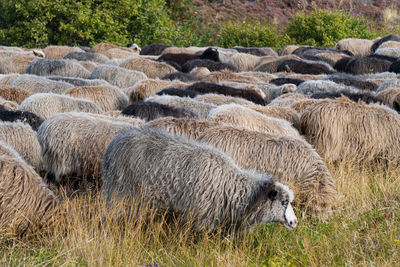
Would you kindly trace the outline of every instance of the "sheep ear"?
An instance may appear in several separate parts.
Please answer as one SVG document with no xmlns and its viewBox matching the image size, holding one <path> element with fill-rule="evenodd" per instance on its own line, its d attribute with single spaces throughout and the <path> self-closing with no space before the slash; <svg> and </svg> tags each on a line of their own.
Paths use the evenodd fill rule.
<svg viewBox="0 0 400 267">
<path fill-rule="evenodd" d="M 278 193 L 278 191 L 274 189 L 272 189 L 272 190 L 268 192 L 268 198 L 272 201 L 274 201 Z"/>
</svg>

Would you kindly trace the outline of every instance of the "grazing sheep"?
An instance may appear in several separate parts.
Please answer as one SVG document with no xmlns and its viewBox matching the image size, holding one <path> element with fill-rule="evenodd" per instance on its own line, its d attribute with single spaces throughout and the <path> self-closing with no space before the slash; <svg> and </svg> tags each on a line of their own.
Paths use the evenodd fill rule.
<svg viewBox="0 0 400 267">
<path fill-rule="evenodd" d="M 185 90 L 177 88 L 165 88 L 155 94 L 157 95 L 170 95 L 182 97 L 188 97 L 193 98 L 200 94 L 199 92 L 190 90 Z"/>
<path fill-rule="evenodd" d="M 278 65 L 277 72 L 293 72 L 303 74 L 330 74 L 336 72 L 330 65 L 324 62 L 320 61 L 316 61 L 304 60 L 300 61 L 298 60 L 286 60 L 284 61 L 283 61 Z"/>
<path fill-rule="evenodd" d="M 345 57 L 347 58 L 343 58 L 339 60 L 335 63 L 333 67 L 336 71 L 341 72 L 345 72 L 346 67 L 348 63 L 354 59 L 356 59 L 356 57 Z"/>
<path fill-rule="evenodd" d="M 27 67 L 26 72 L 28 74 L 32 74 L 40 76 L 62 76 L 69 77 L 90 78 L 90 72 L 80 64 L 70 60 L 48 59 L 38 59 L 34 61 Z"/>
<path fill-rule="evenodd" d="M 190 110 L 197 114 L 199 119 L 206 119 L 211 109 L 215 108 L 216 106 L 212 104 L 202 102 L 194 100 L 188 97 L 182 97 L 174 96 L 165 95 L 161 96 L 151 96 L 144 101 L 148 101 L 166 105 L 174 107 L 182 108 Z"/>
<path fill-rule="evenodd" d="M 130 87 L 139 81 L 147 79 L 147 77 L 144 73 L 136 71 L 132 71 L 121 67 L 105 64 L 96 67 L 90 75 L 90 79 L 102 79 L 117 87 L 124 88 Z"/>
<path fill-rule="evenodd" d="M 392 57 L 399 58 L 400 56 L 400 48 L 379 48 L 375 51 L 375 55 L 380 55 Z"/>
<path fill-rule="evenodd" d="M 249 108 L 247 108 L 237 104 L 229 104 L 225 105 L 221 105 L 210 111 L 207 119 L 211 121 L 230 124 L 242 127 L 246 129 L 251 130 L 278 135 L 300 136 L 296 129 L 292 127 L 292 125 L 288 121 L 263 115 L 260 113 Z"/>
<path fill-rule="evenodd" d="M 202 47 L 196 47 L 192 46 L 188 47 L 179 47 L 171 46 L 166 48 L 162 51 L 161 55 L 168 54 L 190 54 L 192 55 L 204 52 L 206 48 Z"/>
<path fill-rule="evenodd" d="M 19 104 L 26 98 L 30 96 L 31 94 L 30 92 L 20 87 L 16 86 L 10 87 L 12 86 L 0 86 L 0 97 L 10 101 L 14 101 L 18 103 Z"/>
<path fill-rule="evenodd" d="M 278 55 L 272 48 L 268 47 L 247 47 L 235 46 L 231 48 L 234 49 L 241 53 L 245 53 L 257 56 L 278 56 Z"/>
<path fill-rule="evenodd" d="M 180 66 L 182 66 L 186 63 L 193 60 L 208 60 L 218 62 L 220 62 L 219 58 L 219 54 L 217 50 L 214 48 L 207 48 L 206 50 L 199 55 L 195 54 L 191 54 L 179 53 L 180 54 L 173 53 L 164 53 L 157 59 L 160 61 L 170 62 L 174 62 L 176 63 Z M 165 52 L 168 50 L 167 49 L 163 51 Z M 183 71 L 186 72 L 190 72 L 188 71 Z"/>
<path fill-rule="evenodd" d="M 5 98 L 0 97 L 0 108 L 2 109 L 11 110 L 9 111 L 17 110 L 18 108 L 18 103 L 17 103 L 13 101 L 9 101 L 4 99 Z"/>
<path fill-rule="evenodd" d="M 348 161 L 357 164 L 361 162 L 369 162 L 375 160 L 384 160 L 391 164 L 398 164 L 400 159 L 400 143 L 397 137 L 400 133 L 400 117 L 396 112 L 385 106 L 374 104 L 366 104 L 363 102 L 354 102 L 344 98 L 319 100 L 321 101 L 308 107 L 303 113 L 300 120 L 301 124 L 301 131 L 309 142 L 315 147 L 317 151 L 327 162 Z"/>
<path fill-rule="evenodd" d="M 41 177 L 27 164 L 22 160 L 17 158 L 4 155 L 0 155 L 0 239 L 5 239 L 25 236 L 36 233 L 38 229 L 42 228 L 49 225 L 55 213 L 57 204 L 57 200 L 53 192 L 50 191 L 45 183 L 43 183 Z"/>
<path fill-rule="evenodd" d="M 8 57 L 0 62 L 0 73 L 8 74 L 13 73 L 17 73 L 21 74 L 25 73 L 26 70 L 30 63 L 35 60 L 39 58 L 37 57 L 32 55 L 26 54 L 15 54 L 13 55 Z"/>
<path fill-rule="evenodd" d="M 19 110 L 32 112 L 45 120 L 56 114 L 68 112 L 85 112 L 99 114 L 103 113 L 100 107 L 93 102 L 85 99 L 81 99 L 75 98 L 65 95 L 61 95 L 45 93 L 38 93 L 40 94 L 35 94 L 25 99 L 20 105 Z"/>
<path fill-rule="evenodd" d="M 94 53 L 98 53 L 103 54 L 110 49 L 115 48 L 119 48 L 119 46 L 113 44 L 105 43 L 99 43 L 91 48 L 90 52 Z"/>
<path fill-rule="evenodd" d="M 27 74 L 23 74 L 14 79 L 9 86 L 17 86 L 22 88 L 28 91 L 33 94 L 40 93 L 54 93 L 61 94 L 65 91 L 75 86 L 69 83 L 60 81 L 54 81 L 40 76 Z"/>
<path fill-rule="evenodd" d="M 92 101 L 100 107 L 104 111 L 121 110 L 128 106 L 128 99 L 126 95 L 119 89 L 111 86 L 82 86 L 78 87 L 75 87 L 68 90 L 63 94 L 76 98 L 82 98 L 87 99 Z"/>
<path fill-rule="evenodd" d="M 180 118 L 168 117 L 163 117 L 151 121 L 145 124 L 149 127 L 158 129 L 162 129 L 170 133 L 177 135 L 183 135 L 190 139 L 194 140 L 198 138 L 201 134 L 210 128 L 221 124 L 216 122 L 210 121 L 201 120 L 185 117 Z"/>
<path fill-rule="evenodd" d="M 356 92 L 360 91 L 356 88 L 347 86 L 342 84 L 338 84 L 332 81 L 324 80 L 310 80 L 304 82 L 297 87 L 296 93 L 308 94 L 308 95 L 316 93 L 336 92 L 342 90 L 347 90 L 352 92 Z"/>
<path fill-rule="evenodd" d="M 219 150 L 231 156 L 236 163 L 243 169 L 254 170 L 263 173 L 271 173 L 276 177 L 279 182 L 289 185 L 294 191 L 296 198 L 295 203 L 300 206 L 306 207 L 310 212 L 319 217 L 325 219 L 332 213 L 332 207 L 336 204 L 338 196 L 334 181 L 322 159 L 312 147 L 311 145 L 301 138 L 289 136 L 278 136 L 222 125 L 224 126 L 213 127 L 207 130 L 197 138 L 198 141 L 208 143 L 214 146 Z"/>
<path fill-rule="evenodd" d="M 251 109 L 260 113 L 266 116 L 282 119 L 283 119 L 291 123 L 294 128 L 299 129 L 300 127 L 300 118 L 298 113 L 293 109 L 289 107 L 270 106 L 250 105 L 243 105 L 247 108 Z"/>
<path fill-rule="evenodd" d="M 130 105 L 124 109 L 120 114 L 128 116 L 138 117 L 146 121 L 154 120 L 155 119 L 161 117 L 173 116 L 174 117 L 186 117 L 197 118 L 197 114 L 192 111 L 187 109 L 174 107 L 166 105 L 153 102 L 147 102 L 139 101 Z"/>
<path fill-rule="evenodd" d="M 182 66 L 182 72 L 187 73 L 193 70 L 194 68 L 203 67 L 207 68 L 210 72 L 220 71 L 225 70 L 229 70 L 233 72 L 240 72 L 237 68 L 232 65 L 228 63 L 217 62 L 212 60 L 204 59 L 196 59 L 187 62 L 183 65 Z"/>
<path fill-rule="evenodd" d="M 110 59 L 119 58 L 128 58 L 134 56 L 136 56 L 138 53 L 130 49 L 124 48 L 111 48 L 104 53 L 104 57 L 105 56 Z"/>
<path fill-rule="evenodd" d="M 161 55 L 164 50 L 171 46 L 159 44 L 151 44 L 146 46 L 145 46 L 141 49 L 140 54 L 141 55 Z"/>
<path fill-rule="evenodd" d="M 379 49 L 384 48 L 400 48 L 400 41 L 387 41 L 383 43 L 379 46 L 378 50 Z"/>
<path fill-rule="evenodd" d="M 310 98 L 308 96 L 301 93 L 287 93 L 289 94 L 284 94 L 272 100 L 268 105 L 269 106 L 276 106 L 289 107 L 295 102 L 299 100 L 306 99 Z"/>
<path fill-rule="evenodd" d="M 196 67 L 192 69 L 189 74 L 191 74 L 195 76 L 196 77 L 200 78 L 204 76 L 206 76 L 212 73 L 210 71 L 208 68 L 204 67 Z"/>
<path fill-rule="evenodd" d="M 61 59 L 66 55 L 71 52 L 83 52 L 85 51 L 80 48 L 76 47 L 64 46 L 47 46 L 43 51 L 45 55 L 46 58 L 57 59 Z"/>
<path fill-rule="evenodd" d="M 201 94 L 197 96 L 196 95 L 195 100 L 216 105 L 222 105 L 227 104 L 234 103 L 242 105 L 255 105 L 251 102 L 242 98 L 238 97 L 234 97 L 217 94 Z"/>
<path fill-rule="evenodd" d="M 389 72 L 400 73 L 400 60 L 397 60 L 391 64 L 388 71 L 389 71 Z"/>
<path fill-rule="evenodd" d="M 368 104 L 373 103 L 382 103 L 382 100 L 379 99 L 376 95 L 376 94 L 366 91 L 357 92 L 346 90 L 339 90 L 341 91 L 331 92 L 318 92 L 311 95 L 310 98 L 314 99 L 318 99 L 331 98 L 331 99 L 338 98 L 344 96 L 351 100 L 355 102 L 362 101 Z"/>
<path fill-rule="evenodd" d="M 17 74 L 0 74 L 0 86 L 10 86 L 10 85 L 14 79 L 15 79 L 21 75 Z"/>
<path fill-rule="evenodd" d="M 232 65 L 241 71 L 251 71 L 254 69 L 258 62 L 260 58 L 258 56 L 250 55 L 252 54 L 239 53 L 235 53 L 228 61 L 228 63 Z"/>
<path fill-rule="evenodd" d="M 153 95 L 162 90 L 162 89 L 167 87 L 182 88 L 182 89 L 187 86 L 187 85 L 181 82 L 176 81 L 170 82 L 172 81 L 167 81 L 155 79 L 146 79 L 141 81 L 140 81 L 134 85 L 131 89 L 129 93 L 129 103 L 131 104 L 137 101 L 139 101 L 143 100 L 148 97 Z"/>
<path fill-rule="evenodd" d="M 63 59 L 73 60 L 82 61 L 89 61 L 98 63 L 103 64 L 109 59 L 108 57 L 102 54 L 97 53 L 77 52 L 71 52 L 64 56 Z"/>
<path fill-rule="evenodd" d="M 165 211 L 179 215 L 183 224 L 193 221 L 193 228 L 197 231 L 204 231 L 211 232 L 217 227 L 222 227 L 228 230 L 247 230 L 271 222 L 281 222 L 289 229 L 296 227 L 297 221 L 290 203 L 293 199 L 293 192 L 286 186 L 274 181 L 271 174 L 261 174 L 240 169 L 229 156 L 208 145 L 189 140 L 180 136 L 174 136 L 167 133 L 146 128 L 132 130 L 119 135 L 110 143 L 104 158 L 102 171 L 103 187 L 104 196 L 109 207 L 116 201 L 126 198 L 136 200 L 139 206 L 129 211 L 134 214 L 141 205 L 150 204 L 150 208 L 156 208 L 162 215 Z M 125 155 L 136 155 L 134 157 Z"/>
<path fill-rule="evenodd" d="M 345 54 L 342 54 L 329 52 L 323 53 L 324 52 L 315 54 L 315 56 L 307 56 L 303 58 L 319 61 L 322 61 L 327 63 L 333 67 L 336 63 L 336 62 L 345 58 L 350 58 L 352 57 Z"/>
<path fill-rule="evenodd" d="M 19 121 L 16 122 L 0 121 L 0 140 L 6 143 L 16 151 L 25 161 L 38 170 L 42 170 L 42 159 L 40 153 L 40 146 L 38 141 L 36 132 L 32 129 L 29 125 Z"/>
<path fill-rule="evenodd" d="M 18 110 L 12 111 L 5 109 L 4 109 L 0 107 L 0 121 L 7 121 L 11 122 L 18 121 L 29 124 L 34 131 L 37 131 L 38 128 L 44 120 L 35 114 L 30 112 L 22 112 Z"/>
<path fill-rule="evenodd" d="M 165 75 L 173 73 L 177 71 L 175 68 L 163 62 L 159 62 L 147 59 L 137 56 L 126 59 L 119 64 L 120 68 L 121 67 L 131 70 L 143 72 L 148 78 L 150 78 L 154 79 L 163 77 Z"/>
<path fill-rule="evenodd" d="M 251 101 L 256 104 L 265 105 L 265 101 L 264 100 L 259 94 L 252 90 L 237 89 L 232 87 L 220 85 L 212 83 L 199 82 L 191 85 L 186 88 L 186 89 L 193 90 L 199 92 L 203 94 L 210 93 L 214 93 L 226 95 L 236 97 L 240 97 L 247 100 Z"/>
<path fill-rule="evenodd" d="M 124 118 L 120 119 L 102 115 L 91 116 L 90 114 L 78 113 L 65 113 L 56 115 L 46 120 L 39 129 L 37 135 L 42 151 L 43 162 L 46 170 L 55 176 L 56 181 L 60 182 L 64 176 L 73 175 L 77 175 L 78 177 L 100 179 L 102 159 L 105 151 L 108 145 L 115 136 L 122 132 L 144 124 L 141 120 L 130 118 L 131 122 L 126 122 Z"/>
<path fill-rule="evenodd" d="M 280 78 L 273 79 L 269 82 L 271 83 L 280 86 L 280 85 L 289 84 L 293 84 L 297 86 L 305 81 L 306 80 L 301 79 L 286 77 L 278 77 Z"/>
<path fill-rule="evenodd" d="M 393 97 L 399 93 L 400 93 L 400 87 L 398 88 L 391 88 L 381 91 L 378 93 L 377 94 L 377 98 L 381 100 L 382 102 L 391 107 L 393 107 L 393 103 L 392 101 Z"/>
<path fill-rule="evenodd" d="M 270 86 L 268 85 L 262 85 L 252 84 L 244 82 L 224 81 L 223 81 L 219 83 L 220 85 L 225 86 L 232 87 L 238 89 L 252 91 L 256 92 L 259 95 L 264 99 L 266 98 L 265 88 Z"/>
<path fill-rule="evenodd" d="M 391 61 L 374 57 L 364 57 L 362 58 L 355 58 L 348 62 L 345 68 L 345 72 L 347 73 L 356 74 L 361 74 L 376 73 L 388 71 L 392 63 Z"/>
<path fill-rule="evenodd" d="M 375 41 L 371 47 L 371 51 L 374 52 L 384 43 L 390 41 L 400 41 L 400 39 L 397 35 L 391 34 L 392 35 L 388 35 Z"/>
<path fill-rule="evenodd" d="M 111 84 L 104 80 L 100 79 L 85 79 L 73 77 L 53 76 L 48 76 L 45 78 L 56 81 L 60 81 L 65 82 L 71 84 L 76 87 L 81 86 L 111 86 Z"/>
<path fill-rule="evenodd" d="M 161 76 L 161 80 L 179 80 L 183 82 L 188 82 L 197 81 L 198 79 L 199 78 L 195 75 L 191 73 L 175 72 L 173 73 L 167 74 L 162 77 Z"/>
<path fill-rule="evenodd" d="M 371 52 L 371 48 L 374 42 L 373 40 L 364 39 L 352 38 L 346 38 L 348 39 L 343 39 L 341 40 L 336 44 L 335 48 L 340 51 L 350 51 L 354 56 L 359 57 L 363 57 L 369 55 Z"/>
<path fill-rule="evenodd" d="M 288 45 L 284 46 L 281 50 L 279 54 L 281 56 L 289 55 L 293 53 L 297 48 L 302 47 L 299 45 Z"/>
<path fill-rule="evenodd" d="M 219 83 L 225 81 L 235 82 L 246 83 L 260 84 L 265 83 L 259 79 L 255 77 L 251 76 L 241 73 L 234 73 L 230 71 L 226 70 L 221 70 L 223 71 L 214 72 L 208 73 L 210 74 L 205 75 L 200 78 L 200 81 L 204 82 Z"/>
<path fill-rule="evenodd" d="M 365 80 L 364 76 L 355 75 L 343 73 L 338 73 L 327 76 L 326 79 L 332 81 L 336 83 L 343 84 L 347 86 L 351 86 L 357 88 L 361 90 L 371 91 L 375 91 L 378 87 L 378 85 L 372 82 Z"/>
</svg>

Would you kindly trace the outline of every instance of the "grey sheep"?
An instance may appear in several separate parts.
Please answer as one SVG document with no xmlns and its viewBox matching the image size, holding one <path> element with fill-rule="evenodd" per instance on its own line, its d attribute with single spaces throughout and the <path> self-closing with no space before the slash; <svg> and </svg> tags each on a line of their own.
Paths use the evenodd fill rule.
<svg viewBox="0 0 400 267">
<path fill-rule="evenodd" d="M 239 168 L 229 156 L 208 145 L 189 140 L 183 137 L 170 135 L 164 132 L 145 128 L 132 130 L 121 134 L 112 141 L 106 151 L 103 162 L 102 173 L 104 195 L 109 207 L 113 205 L 115 200 L 131 198 L 143 204 L 148 203 L 154 208 L 162 212 L 166 211 L 178 214 L 184 223 L 193 222 L 194 230 L 212 232 L 217 226 L 229 229 L 248 229 L 271 222 L 279 222 L 284 224 L 289 230 L 297 226 L 297 219 L 290 204 L 293 200 L 293 192 L 286 186 L 274 181 L 273 176 L 269 174 L 260 174 L 253 171 L 246 171 Z M 134 211 L 133 206 L 130 212 Z"/>
<path fill-rule="evenodd" d="M 147 79 L 147 77 L 144 73 L 136 71 L 132 71 L 121 67 L 107 64 L 97 66 L 91 73 L 90 79 L 101 79 L 105 80 L 111 84 L 118 87 L 123 88 L 134 86 L 138 81 Z"/>
<path fill-rule="evenodd" d="M 14 79 L 9 86 L 18 86 L 28 91 L 33 94 L 38 93 L 54 93 L 61 94 L 65 91 L 73 87 L 73 85 L 67 82 L 55 81 L 40 76 L 27 74 L 23 74 Z"/>
<path fill-rule="evenodd" d="M 80 64 L 76 62 L 71 60 L 49 59 L 36 59 L 27 67 L 26 72 L 28 74 L 32 74 L 40 76 L 61 76 L 68 77 L 89 78 L 90 76 L 90 72 Z"/>
</svg>

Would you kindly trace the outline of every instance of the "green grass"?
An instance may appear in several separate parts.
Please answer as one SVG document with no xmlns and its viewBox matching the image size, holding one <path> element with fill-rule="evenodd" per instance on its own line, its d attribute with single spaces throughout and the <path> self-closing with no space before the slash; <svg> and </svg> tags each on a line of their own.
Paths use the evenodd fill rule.
<svg viewBox="0 0 400 267">
<path fill-rule="evenodd" d="M 398 192 L 400 188 L 400 170 L 373 166 L 368 167 L 328 166 L 336 182 L 340 198 L 336 214 L 326 221 L 322 222 L 309 218 L 298 210 L 299 226 L 292 232 L 277 224 L 269 224 L 250 233 L 233 236 L 227 236 L 217 233 L 211 235 L 203 233 L 195 234 L 186 227 L 182 227 L 172 223 L 167 224 L 163 221 L 155 221 L 147 223 L 140 219 L 136 221 L 125 217 L 119 220 L 111 220 L 112 214 L 105 214 L 106 219 L 101 215 L 104 210 L 101 194 L 81 194 L 63 204 L 68 215 L 61 218 L 54 229 L 37 237 L 0 243 L 0 265 L 14 266 L 19 265 L 58 266 L 136 266 L 160 264 L 162 266 L 340 266 L 396 266 L 400 261 L 400 196 Z"/>
</svg>

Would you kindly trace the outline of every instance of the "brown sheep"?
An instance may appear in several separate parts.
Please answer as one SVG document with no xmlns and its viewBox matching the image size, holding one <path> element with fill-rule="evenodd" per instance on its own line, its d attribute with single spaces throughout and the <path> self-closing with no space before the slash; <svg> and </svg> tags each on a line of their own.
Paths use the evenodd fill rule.
<svg viewBox="0 0 400 267">
<path fill-rule="evenodd" d="M 10 145 L 5 142 L 0 140 L 0 156 L 7 155 L 5 156 L 17 158 L 23 160 L 20 156 Z"/>
<path fill-rule="evenodd" d="M 30 96 L 31 94 L 30 92 L 20 87 L 16 86 L 10 87 L 12 86 L 1 86 L 0 84 L 0 97 L 10 101 L 14 101 L 18 103 L 19 104 L 26 98 Z"/>
<path fill-rule="evenodd" d="M 1 75 L 0 73 L 0 86 L 10 86 L 10 85 L 13 81 L 15 79 L 20 76 L 18 75 L 20 74 L 13 74 Z"/>
<path fill-rule="evenodd" d="M 120 47 L 116 48 L 112 48 L 107 50 L 104 54 L 106 56 L 111 59 L 116 58 L 127 58 L 138 55 L 138 53 L 131 50 L 131 49 Z"/>
<path fill-rule="evenodd" d="M 25 236 L 31 234 L 35 234 L 38 229 L 50 224 L 55 213 L 57 205 L 57 200 L 53 192 L 48 189 L 47 185 L 43 183 L 41 177 L 28 165 L 23 161 L 17 158 L 0 155 L 0 239 L 6 238 L 11 238 Z"/>
<path fill-rule="evenodd" d="M 322 100 L 320 99 L 301 99 L 297 101 L 296 101 L 290 105 L 291 108 L 298 112 L 298 114 L 302 114 L 306 108 L 313 104 L 317 103 Z"/>
<path fill-rule="evenodd" d="M 188 85 L 184 83 L 177 81 L 172 81 L 153 79 L 148 79 L 137 82 L 131 89 L 129 95 L 129 103 L 131 104 L 138 101 L 141 101 L 150 96 L 154 95 L 158 92 L 167 87 L 171 87 L 185 89 Z"/>
<path fill-rule="evenodd" d="M 110 49 L 115 48 L 121 48 L 118 46 L 113 44 L 105 43 L 99 43 L 91 48 L 91 52 L 100 53 L 104 54 L 104 53 Z"/>
<path fill-rule="evenodd" d="M 301 138 L 290 136 L 279 136 L 247 130 L 230 126 L 217 126 L 209 129 L 197 138 L 198 141 L 209 143 L 213 145 L 221 151 L 226 153 L 231 156 L 240 167 L 264 173 L 271 173 L 276 177 L 279 182 L 286 184 L 292 188 L 295 194 L 295 204 L 305 207 L 320 218 L 325 219 L 330 215 L 332 208 L 337 201 L 337 193 L 334 181 L 322 159 L 312 147 L 311 145 Z"/>
<path fill-rule="evenodd" d="M 210 128 L 220 125 L 220 123 L 209 121 L 200 120 L 186 117 L 181 118 L 169 117 L 161 117 L 163 118 L 156 119 L 146 123 L 146 126 L 159 129 L 163 129 L 173 134 L 178 135 L 184 135 L 190 139 L 196 139 L 204 132 Z"/>
<path fill-rule="evenodd" d="M 143 57 L 138 56 L 134 56 L 123 61 L 119 64 L 119 66 L 127 69 L 136 71 L 140 71 L 146 74 L 148 78 L 152 78 L 154 79 L 163 77 L 165 75 L 176 72 L 178 71 L 173 67 L 168 64 L 163 62 L 159 62 L 143 58 Z"/>
<path fill-rule="evenodd" d="M 400 159 L 400 140 L 397 138 L 400 134 L 400 117 L 396 112 L 385 106 L 376 104 L 366 104 L 363 102 L 354 102 L 344 97 L 335 99 L 324 99 L 315 104 L 309 106 L 303 113 L 300 120 L 301 126 L 301 131 L 309 142 L 313 145 L 321 156 L 328 162 L 333 162 L 345 160 L 354 163 L 367 162 L 382 159 L 390 163 L 398 164 Z"/>
<path fill-rule="evenodd" d="M 306 99 L 310 98 L 309 97 L 303 94 L 299 93 L 287 93 L 289 94 L 284 94 L 272 100 L 268 105 L 269 106 L 274 106 L 289 107 L 293 104 L 299 100 Z"/>
<path fill-rule="evenodd" d="M 393 97 L 399 93 L 400 93 L 400 88 L 390 88 L 379 92 L 377 95 L 377 96 L 381 101 L 390 106 L 392 106 L 393 103 L 392 102 Z"/>
<path fill-rule="evenodd" d="M 78 86 L 80 87 L 75 87 L 68 90 L 63 94 L 68 95 L 77 98 L 82 98 L 87 99 L 92 101 L 100 107 L 103 111 L 120 110 L 124 109 L 128 104 L 128 99 L 124 93 L 124 92 L 117 88 L 110 86 Z"/>
<path fill-rule="evenodd" d="M 83 52 L 85 51 L 80 48 L 76 47 L 64 46 L 57 46 L 49 45 L 51 46 L 47 46 L 43 51 L 45 54 L 47 59 L 48 58 L 57 59 L 61 59 L 66 55 L 71 52 Z"/>
<path fill-rule="evenodd" d="M 249 130 L 259 131 L 261 132 L 279 135 L 299 136 L 299 133 L 297 131 L 288 121 L 267 116 L 260 113 L 249 108 L 247 108 L 237 104 L 230 104 L 226 105 L 222 105 L 210 111 L 207 120 L 223 123 L 231 124 L 235 126 L 239 126 Z"/>
<path fill-rule="evenodd" d="M 33 55 L 27 54 L 15 54 L 5 59 L 0 62 L 0 73 L 8 74 L 9 73 L 17 73 L 22 74 L 24 73 L 31 62 L 39 58 Z"/>
<path fill-rule="evenodd" d="M 198 101 L 204 102 L 216 105 L 222 105 L 227 104 L 234 103 L 242 105 L 254 105 L 254 103 L 245 99 L 238 97 L 227 96 L 218 94 L 205 94 L 201 95 L 197 95 L 194 99 Z"/>
<path fill-rule="evenodd" d="M 293 52 L 298 48 L 302 46 L 299 45 L 288 45 L 284 46 L 281 50 L 279 55 L 282 56 L 293 54 L 291 53 Z"/>
<path fill-rule="evenodd" d="M 18 110 L 19 105 L 17 105 L 19 104 L 13 101 L 9 101 L 1 97 L 0 98 L 0 108 L 3 108 L 7 110 L 13 111 Z"/>
<path fill-rule="evenodd" d="M 264 83 L 264 82 L 254 77 L 250 76 L 244 75 L 241 73 L 234 73 L 227 70 L 221 70 L 223 71 L 216 72 L 212 72 L 208 75 L 200 78 L 200 81 L 205 82 L 219 83 L 223 81 L 227 81 L 245 83 L 261 84 Z"/>
<path fill-rule="evenodd" d="M 300 118 L 298 113 L 293 109 L 289 107 L 279 107 L 255 105 L 245 105 L 245 107 L 251 109 L 260 113 L 267 116 L 283 119 L 290 122 L 293 126 L 294 128 L 299 129 L 300 125 Z"/>
</svg>

